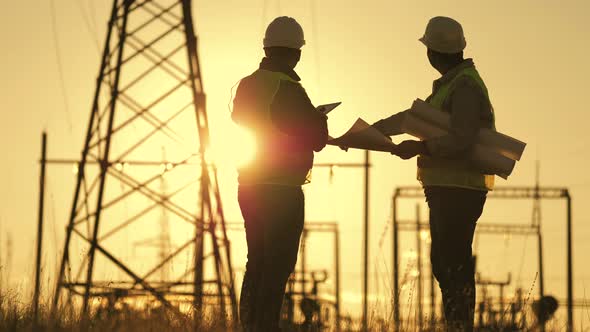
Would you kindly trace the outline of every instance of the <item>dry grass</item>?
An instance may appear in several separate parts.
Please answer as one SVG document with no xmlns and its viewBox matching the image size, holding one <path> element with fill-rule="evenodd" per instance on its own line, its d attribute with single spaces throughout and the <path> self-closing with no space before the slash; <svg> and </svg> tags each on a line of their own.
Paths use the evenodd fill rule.
<svg viewBox="0 0 590 332">
<path fill-rule="evenodd" d="M 195 332 L 192 318 L 189 314 L 184 317 L 179 317 L 166 310 L 150 309 L 131 309 L 127 307 L 112 311 L 102 310 L 97 310 L 85 321 L 78 312 L 67 312 L 63 311 L 57 314 L 57 319 L 51 317 L 46 306 L 40 307 L 40 322 L 37 329 L 33 330 L 33 311 L 29 302 L 24 302 L 21 295 L 17 292 L 0 293 L 0 332 L 27 332 L 31 331 L 56 332 L 173 332 Z M 389 319 L 384 319 L 373 311 L 369 321 L 369 332 L 386 332 L 394 330 L 392 323 Z M 210 315 L 196 331 L 219 332 L 238 332 L 239 330 L 221 326 L 219 319 Z M 341 332 L 348 332 L 360 331 L 360 322 L 343 318 Z M 565 326 L 553 320 L 547 327 L 547 331 L 565 331 Z M 443 331 L 441 322 L 437 321 L 436 328 L 427 330 L 428 322 L 424 322 L 425 331 Z M 417 331 L 416 326 L 404 324 L 401 332 Z M 312 332 L 320 330 L 312 330 L 292 328 L 284 330 L 287 332 L 298 331 Z M 334 329 L 326 329 L 320 331 L 334 331 Z"/>
<path fill-rule="evenodd" d="M 181 317 L 166 310 L 156 309 L 136 309 L 124 308 L 113 311 L 97 310 L 86 319 L 76 312 L 59 312 L 52 318 L 47 306 L 41 306 L 39 313 L 39 323 L 35 331 L 60 332 L 113 332 L 117 331 L 126 332 L 194 332 L 193 318 L 188 315 Z M 30 303 L 23 303 L 18 293 L 12 292 L 0 295 L 0 331 L 12 332 L 33 331 L 33 311 Z M 196 331 L 220 332 L 235 331 L 231 328 L 222 327 L 218 319 L 207 317 Z"/>
</svg>

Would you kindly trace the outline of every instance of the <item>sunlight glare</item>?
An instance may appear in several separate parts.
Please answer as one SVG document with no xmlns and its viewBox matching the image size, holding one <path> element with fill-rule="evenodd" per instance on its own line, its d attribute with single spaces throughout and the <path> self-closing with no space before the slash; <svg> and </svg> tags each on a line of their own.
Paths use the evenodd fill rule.
<svg viewBox="0 0 590 332">
<path fill-rule="evenodd" d="M 256 142 L 254 134 L 250 131 L 242 127 L 233 124 L 229 129 L 224 131 L 231 134 L 226 135 L 225 139 L 219 140 L 209 149 L 208 154 L 213 162 L 219 167 L 227 167 L 238 168 L 248 164 L 254 160 L 256 153 Z"/>
</svg>

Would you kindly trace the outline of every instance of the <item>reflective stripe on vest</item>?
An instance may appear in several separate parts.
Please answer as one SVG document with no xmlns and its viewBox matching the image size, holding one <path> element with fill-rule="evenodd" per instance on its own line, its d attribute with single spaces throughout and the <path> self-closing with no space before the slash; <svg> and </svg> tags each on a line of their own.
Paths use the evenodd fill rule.
<svg viewBox="0 0 590 332">
<path fill-rule="evenodd" d="M 301 84 L 289 76 L 281 72 L 276 72 L 262 69 L 258 69 L 251 76 L 260 87 L 264 94 L 259 97 L 263 100 L 258 100 L 259 110 L 263 112 L 264 124 L 263 122 L 264 133 L 258 133 L 258 135 L 262 135 L 262 139 L 275 139 L 278 137 L 288 136 L 276 128 L 272 122 L 270 108 L 280 87 L 281 81 L 288 81 L 297 84 Z M 281 177 L 280 180 L 272 180 L 256 181 L 248 184 L 273 184 L 293 186 L 298 186 L 302 185 L 300 176 L 291 175 L 293 176 L 286 175 Z M 311 168 L 307 174 L 303 183 L 306 184 L 310 182 L 311 178 Z M 259 172 L 264 172 L 266 171 L 260 168 Z"/>
<path fill-rule="evenodd" d="M 494 175 L 485 175 L 471 168 L 468 160 L 463 161 L 459 160 L 451 163 L 447 160 L 437 160 L 439 159 L 427 156 L 429 167 L 418 167 L 418 179 L 423 186 L 437 186 L 456 187 L 479 190 L 492 190 L 494 186 Z M 461 77 L 466 76 L 474 80 L 481 88 L 487 98 L 489 99 L 488 91 L 483 81 L 477 71 L 474 67 L 468 67 L 459 72 L 452 80 L 439 88 L 436 93 L 429 100 L 429 105 L 446 112 L 442 107 L 447 97 L 451 95 L 456 80 Z M 495 130 L 495 118 L 493 115 L 492 125 Z"/>
</svg>

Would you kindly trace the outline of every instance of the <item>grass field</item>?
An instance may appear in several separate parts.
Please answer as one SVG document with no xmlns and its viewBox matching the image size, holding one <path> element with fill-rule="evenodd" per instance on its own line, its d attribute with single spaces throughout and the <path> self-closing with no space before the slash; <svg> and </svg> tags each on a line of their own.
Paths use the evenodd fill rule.
<svg viewBox="0 0 590 332">
<path fill-rule="evenodd" d="M 64 332 L 98 331 L 103 332 L 111 331 L 148 332 L 176 332 L 195 331 L 192 318 L 189 314 L 181 317 L 166 310 L 156 309 L 150 309 L 140 310 L 123 307 L 116 310 L 96 310 L 85 320 L 78 311 L 62 310 L 52 316 L 49 305 L 43 304 L 39 307 L 39 322 L 34 330 L 34 311 L 30 302 L 25 302 L 21 293 L 15 292 L 5 292 L 0 295 L 0 331 L 4 332 L 39 331 Z M 218 319 L 206 317 L 201 326 L 196 330 L 216 332 L 234 331 L 233 329 L 221 326 Z"/>
<path fill-rule="evenodd" d="M 0 293 L 0 332 L 23 332 L 27 331 L 60 332 L 108 332 L 112 331 L 131 332 L 185 332 L 194 331 L 221 332 L 239 332 L 240 330 L 231 326 L 224 326 L 219 316 L 209 315 L 203 319 L 202 323 L 196 329 L 191 314 L 179 316 L 163 309 L 135 309 L 120 306 L 115 310 L 97 309 L 86 319 L 77 311 L 62 310 L 52 317 L 48 305 L 42 304 L 39 310 L 39 322 L 36 329 L 34 327 L 32 306 L 27 298 L 31 297 L 15 291 Z M 369 332 L 380 332 L 393 331 L 393 327 L 390 321 L 381 317 L 373 312 L 369 320 Z M 342 319 L 341 326 L 341 332 L 355 332 L 360 331 L 360 322 L 348 319 Z M 312 329 L 292 326 L 284 329 L 285 332 L 292 332 L 337 331 L 333 328 Z M 563 322 L 554 320 L 549 323 L 546 329 L 547 332 L 566 330 Z M 401 331 L 419 331 L 413 323 L 406 323 L 413 320 L 409 319 L 401 326 Z M 443 331 L 441 322 L 437 321 L 435 329 L 427 329 L 428 324 L 426 320 L 422 331 Z M 516 331 L 503 329 L 487 329 L 482 331 Z M 521 329 L 518 331 L 538 331 L 538 329 Z M 579 331 L 586 331 L 590 330 L 579 325 Z M 231 321 L 226 325 L 232 325 Z"/>
</svg>

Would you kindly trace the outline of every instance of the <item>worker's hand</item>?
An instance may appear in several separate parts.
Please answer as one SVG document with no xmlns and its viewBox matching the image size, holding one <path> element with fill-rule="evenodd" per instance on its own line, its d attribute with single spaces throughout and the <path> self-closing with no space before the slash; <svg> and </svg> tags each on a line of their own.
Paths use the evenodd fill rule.
<svg viewBox="0 0 590 332">
<path fill-rule="evenodd" d="M 396 155 L 405 160 L 410 159 L 420 154 L 427 154 L 427 150 L 425 142 L 421 141 L 407 140 L 402 142 L 393 149 L 392 153 Z"/>
<path fill-rule="evenodd" d="M 394 145 L 391 147 L 390 148 L 389 152 L 393 155 L 397 155 L 399 150 L 398 147 L 398 145 Z"/>
</svg>

